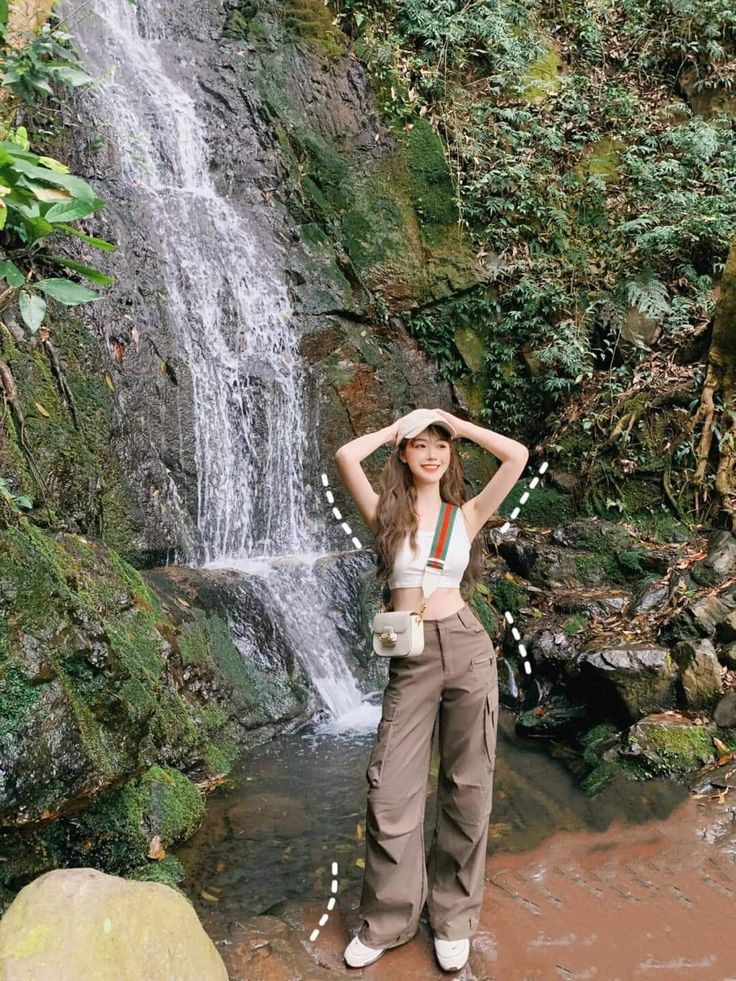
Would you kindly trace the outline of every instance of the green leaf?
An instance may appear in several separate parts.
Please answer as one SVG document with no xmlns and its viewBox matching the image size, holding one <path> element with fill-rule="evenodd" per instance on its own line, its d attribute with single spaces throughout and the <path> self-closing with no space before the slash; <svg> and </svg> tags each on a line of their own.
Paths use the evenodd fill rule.
<svg viewBox="0 0 736 981">
<path fill-rule="evenodd" d="M 103 206 L 103 202 L 95 195 L 93 190 L 84 180 L 70 174 L 59 173 L 48 168 L 36 166 L 27 160 L 17 157 L 14 162 L 15 169 L 26 176 L 64 187 L 77 199 L 86 201 L 95 205 L 95 210 Z M 12 144 L 2 143 L 2 147 L 15 146 Z"/>
<path fill-rule="evenodd" d="M 44 280 L 37 281 L 34 286 L 58 302 L 70 306 L 101 298 L 98 294 L 86 287 L 64 278 L 49 278 Z"/>
<path fill-rule="evenodd" d="M 0 199 L 0 230 L 4 228 L 7 216 L 7 207 L 4 201 Z"/>
<path fill-rule="evenodd" d="M 63 66 L 65 67 L 57 67 L 50 69 L 50 73 L 57 79 L 71 89 L 90 83 L 94 80 L 82 69 Z"/>
<path fill-rule="evenodd" d="M 70 225 L 64 224 L 53 226 L 54 230 L 58 230 L 66 232 L 86 242 L 99 250 L 107 252 L 116 252 L 117 246 L 105 240 L 99 239 L 82 232 Z"/>
<path fill-rule="evenodd" d="M 15 131 L 12 137 L 12 141 L 16 143 L 24 150 L 28 151 L 30 147 L 27 130 L 25 126 L 18 126 Z"/>
<path fill-rule="evenodd" d="M 25 281 L 25 277 L 19 268 L 10 260 L 2 260 L 0 263 L 0 277 L 6 280 L 9 285 L 17 288 L 22 287 Z"/>
<path fill-rule="evenodd" d="M 21 316 L 28 327 L 32 334 L 35 334 L 42 322 L 47 308 L 46 302 L 41 296 L 21 290 L 19 303 Z"/>
<path fill-rule="evenodd" d="M 94 213 L 96 209 L 94 205 L 86 201 L 72 200 L 59 202 L 51 206 L 44 216 L 47 221 L 52 223 L 74 221 L 88 216 Z"/>
<path fill-rule="evenodd" d="M 52 255 L 51 259 L 58 264 L 74 271 L 93 282 L 103 286 L 111 285 L 115 281 L 114 277 L 106 274 L 101 271 L 73 260 L 61 257 L 53 257 Z"/>
<path fill-rule="evenodd" d="M 45 156 L 39 156 L 37 161 L 41 164 L 58 173 L 69 173 L 69 168 L 64 164 L 51 157 Z"/>
</svg>

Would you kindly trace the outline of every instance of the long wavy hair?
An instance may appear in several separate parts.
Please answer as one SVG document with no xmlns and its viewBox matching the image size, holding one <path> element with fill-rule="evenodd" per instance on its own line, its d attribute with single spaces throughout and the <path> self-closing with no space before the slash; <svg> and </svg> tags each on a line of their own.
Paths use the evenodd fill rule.
<svg viewBox="0 0 736 981">
<path fill-rule="evenodd" d="M 415 511 L 417 497 L 415 483 L 408 464 L 402 461 L 399 454 L 408 441 L 404 439 L 391 455 L 380 476 L 379 493 L 376 518 L 377 528 L 374 538 L 374 546 L 377 556 L 375 575 L 384 587 L 384 596 L 395 558 L 402 545 L 406 534 L 410 535 L 410 547 L 416 552 L 418 523 Z M 450 440 L 451 453 L 449 465 L 441 479 L 439 488 L 441 500 L 460 506 L 466 501 L 464 476 L 460 459 L 454 440 Z M 482 577 L 484 561 L 483 538 L 479 531 L 471 543 L 469 562 L 460 584 L 461 596 L 467 600 L 475 585 Z M 431 424 L 427 430 L 436 437 L 447 439 L 446 430 Z M 456 520 L 463 520 L 460 514 Z"/>
</svg>

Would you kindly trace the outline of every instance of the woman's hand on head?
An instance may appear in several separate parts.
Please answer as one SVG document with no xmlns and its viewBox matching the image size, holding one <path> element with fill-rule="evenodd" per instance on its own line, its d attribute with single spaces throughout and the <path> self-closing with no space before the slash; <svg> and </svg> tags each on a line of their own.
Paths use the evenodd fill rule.
<svg viewBox="0 0 736 981">
<path fill-rule="evenodd" d="M 389 434 L 385 444 L 392 446 L 396 445 L 400 430 L 401 417 L 394 422 L 388 429 Z"/>
<path fill-rule="evenodd" d="M 452 414 L 440 408 L 436 408 L 432 411 L 436 412 L 448 421 L 452 425 L 458 436 L 462 436 L 462 430 L 465 424 L 465 421 Z"/>
</svg>

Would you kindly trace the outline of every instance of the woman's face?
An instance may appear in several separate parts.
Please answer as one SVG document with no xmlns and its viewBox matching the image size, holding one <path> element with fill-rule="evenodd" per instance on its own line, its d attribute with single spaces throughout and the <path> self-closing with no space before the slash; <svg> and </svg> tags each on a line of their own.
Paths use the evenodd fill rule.
<svg viewBox="0 0 736 981">
<path fill-rule="evenodd" d="M 409 440 L 400 452 L 400 459 L 407 464 L 416 483 L 425 483 L 429 484 L 438 483 L 448 467 L 451 459 L 451 442 L 449 437 L 434 436 L 426 429 L 417 436 Z"/>
</svg>

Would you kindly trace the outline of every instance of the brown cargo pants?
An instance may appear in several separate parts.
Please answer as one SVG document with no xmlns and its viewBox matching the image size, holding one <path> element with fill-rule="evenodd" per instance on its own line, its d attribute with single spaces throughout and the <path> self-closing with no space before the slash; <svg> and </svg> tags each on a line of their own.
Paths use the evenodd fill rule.
<svg viewBox="0 0 736 981">
<path fill-rule="evenodd" d="M 469 937 L 477 927 L 483 895 L 488 822 L 491 813 L 499 702 L 496 658 L 492 642 L 468 605 L 449 617 L 424 622 L 425 649 L 415 657 L 391 658 L 388 683 L 383 693 L 382 714 L 365 777 L 369 783 L 366 818 L 365 865 L 359 913 L 364 921 L 359 936 L 367 946 L 389 948 L 407 942 L 417 931 L 421 912 L 427 900 L 431 926 L 436 937 L 452 941 Z M 440 762 L 436 823 L 426 868 L 423 830 L 428 777 L 435 723 L 439 725 Z"/>
</svg>

